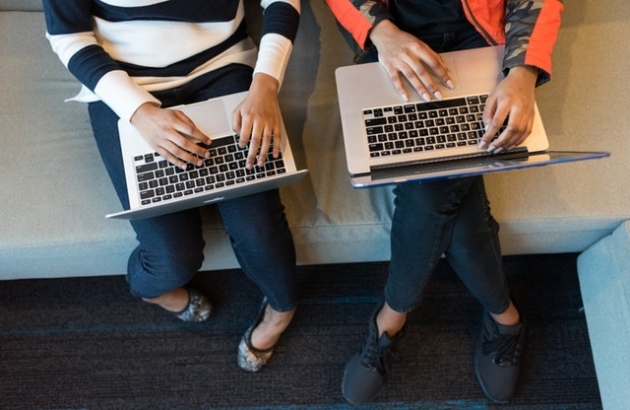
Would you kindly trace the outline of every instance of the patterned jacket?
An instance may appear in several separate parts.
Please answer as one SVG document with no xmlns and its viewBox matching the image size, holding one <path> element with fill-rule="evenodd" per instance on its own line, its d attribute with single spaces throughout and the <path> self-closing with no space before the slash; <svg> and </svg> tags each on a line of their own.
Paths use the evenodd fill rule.
<svg viewBox="0 0 630 410">
<path fill-rule="evenodd" d="M 560 16 L 563 10 L 562 0 L 461 0 L 464 11 L 468 20 L 486 40 L 489 45 L 506 45 L 503 68 L 505 72 L 516 65 L 529 65 L 537 67 L 540 71 L 538 85 L 548 81 L 551 74 L 551 55 L 560 25 Z M 341 25 L 350 33 L 361 49 L 365 49 L 369 44 L 368 34 L 371 28 L 384 19 L 394 20 L 388 10 L 387 0 L 325 0 L 327 4 Z"/>
</svg>

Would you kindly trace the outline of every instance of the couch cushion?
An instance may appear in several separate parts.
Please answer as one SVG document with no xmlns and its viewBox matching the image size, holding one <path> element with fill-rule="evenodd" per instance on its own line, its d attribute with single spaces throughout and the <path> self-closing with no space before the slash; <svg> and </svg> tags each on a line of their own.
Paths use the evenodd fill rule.
<svg viewBox="0 0 630 410">
<path fill-rule="evenodd" d="M 107 274 L 120 273 L 125 266 L 121 257 L 133 248 L 133 235 L 125 222 L 105 220 L 104 214 L 120 208 L 99 158 L 87 118 L 86 105 L 64 103 L 63 99 L 75 94 L 79 87 L 52 52 L 45 36 L 44 15 L 40 12 L 1 12 L 0 17 L 0 65 L 2 73 L 0 84 L 4 98 L 0 99 L 0 138 L 10 147 L 0 151 L 2 198 L 4 216 L 0 221 L 0 270 L 2 277 L 19 277 L 23 275 L 64 276 L 81 270 L 89 274 Z"/>
<path fill-rule="evenodd" d="M 0 0 L 0 11 L 42 11 L 43 7 L 42 0 Z"/>
<path fill-rule="evenodd" d="M 630 377 L 630 298 L 630 221 L 625 221 L 612 234 L 605 237 L 578 256 L 578 272 L 590 338 L 603 407 L 607 410 L 626 410 L 630 401 L 630 394 L 627 389 Z"/>
</svg>

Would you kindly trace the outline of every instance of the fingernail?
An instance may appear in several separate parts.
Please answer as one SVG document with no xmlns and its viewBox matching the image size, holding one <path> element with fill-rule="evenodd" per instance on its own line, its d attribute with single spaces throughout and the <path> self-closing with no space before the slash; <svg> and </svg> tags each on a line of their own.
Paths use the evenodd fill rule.
<svg viewBox="0 0 630 410">
<path fill-rule="evenodd" d="M 431 101 L 431 99 L 430 95 L 426 92 L 422 94 L 422 96 L 423 100 L 428 101 L 426 102 Z"/>
<path fill-rule="evenodd" d="M 490 145 L 487 150 L 488 153 L 493 153 L 497 148 L 497 147 Z"/>
<path fill-rule="evenodd" d="M 497 154 L 503 151 L 503 147 L 497 147 L 494 151 L 495 154 Z"/>
<path fill-rule="evenodd" d="M 510 151 L 516 148 L 516 145 L 513 145 L 509 147 L 508 150 L 509 151 Z"/>
<path fill-rule="evenodd" d="M 401 96 L 406 103 L 408 100 L 408 96 L 405 94 L 401 94 Z"/>
<path fill-rule="evenodd" d="M 439 100 L 442 100 L 443 98 L 441 93 L 439 92 L 441 91 L 436 91 L 434 94 L 435 98 Z"/>
<path fill-rule="evenodd" d="M 450 89 L 454 89 L 454 85 L 451 80 L 448 80 L 446 83 L 447 87 Z"/>
<path fill-rule="evenodd" d="M 482 150 L 486 148 L 487 144 L 485 141 L 480 141 L 478 148 L 478 149 Z"/>
</svg>

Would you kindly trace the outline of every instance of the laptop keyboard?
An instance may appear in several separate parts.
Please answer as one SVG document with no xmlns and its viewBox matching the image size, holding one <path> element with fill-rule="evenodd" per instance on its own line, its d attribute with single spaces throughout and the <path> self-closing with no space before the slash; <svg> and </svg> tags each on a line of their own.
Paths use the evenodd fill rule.
<svg viewBox="0 0 630 410">
<path fill-rule="evenodd" d="M 474 96 L 421 103 L 413 103 L 365 109 L 363 113 L 370 157 L 375 158 L 436 150 L 444 150 L 461 147 L 477 145 L 484 132 L 482 115 L 488 95 Z"/>
<path fill-rule="evenodd" d="M 270 148 L 264 167 L 254 166 L 251 171 L 245 167 L 248 148 L 239 148 L 238 143 L 238 136 L 234 135 L 214 140 L 208 147 L 210 154 L 210 158 L 204 160 L 203 166 L 188 165 L 186 171 L 173 165 L 156 153 L 149 153 L 134 157 L 139 194 L 142 205 L 172 200 L 187 196 L 286 173 L 286 168 L 281 155 L 277 158 L 272 157 L 273 143 Z"/>
</svg>

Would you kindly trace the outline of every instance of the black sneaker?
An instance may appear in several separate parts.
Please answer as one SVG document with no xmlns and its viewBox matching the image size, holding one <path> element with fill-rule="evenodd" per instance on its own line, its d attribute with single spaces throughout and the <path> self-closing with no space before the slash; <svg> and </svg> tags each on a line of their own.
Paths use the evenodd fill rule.
<svg viewBox="0 0 630 410">
<path fill-rule="evenodd" d="M 382 306 L 382 303 L 375 311 L 370 320 L 368 336 L 361 351 L 350 359 L 347 363 L 344 372 L 342 384 L 342 392 L 347 401 L 352 404 L 357 405 L 370 401 L 387 381 L 390 370 L 389 363 L 389 358 L 399 359 L 399 353 L 394 347 L 403 335 L 401 330 L 391 338 L 385 331 L 379 338 L 376 321 L 376 317 Z"/>
<path fill-rule="evenodd" d="M 516 387 L 520 365 L 520 357 L 524 339 L 525 327 L 523 323 L 512 326 L 507 326 L 496 323 L 488 312 L 484 312 L 484 315 L 481 334 L 477 343 L 474 361 L 476 375 L 483 391 L 488 398 L 498 403 L 506 403 L 513 397 Z"/>
</svg>

